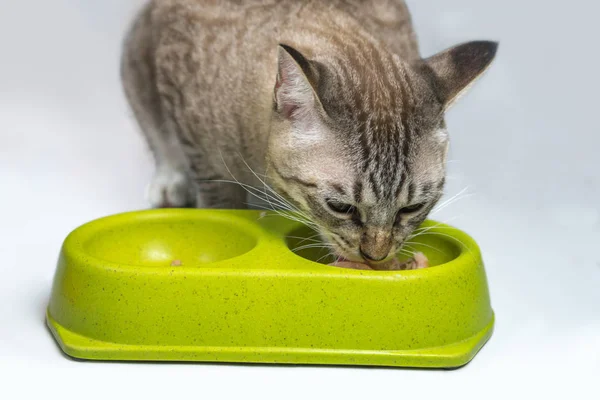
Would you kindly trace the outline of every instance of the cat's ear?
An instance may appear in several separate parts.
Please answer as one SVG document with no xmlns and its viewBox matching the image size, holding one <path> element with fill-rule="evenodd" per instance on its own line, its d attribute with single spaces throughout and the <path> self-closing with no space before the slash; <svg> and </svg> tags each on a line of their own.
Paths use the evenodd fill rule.
<svg viewBox="0 0 600 400">
<path fill-rule="evenodd" d="M 278 47 L 278 68 L 274 92 L 275 109 L 283 116 L 288 119 L 295 119 L 300 118 L 308 112 L 313 109 L 318 101 L 316 94 L 311 83 L 311 79 L 314 79 L 315 71 L 310 61 L 305 58 L 300 52 L 289 46 L 281 44 Z"/>
<path fill-rule="evenodd" d="M 433 76 L 433 80 L 439 96 L 443 102 L 445 110 L 453 103 L 485 72 L 492 62 L 497 51 L 498 43 L 490 41 L 473 41 L 450 48 L 424 60 L 422 66 L 426 73 Z"/>
</svg>

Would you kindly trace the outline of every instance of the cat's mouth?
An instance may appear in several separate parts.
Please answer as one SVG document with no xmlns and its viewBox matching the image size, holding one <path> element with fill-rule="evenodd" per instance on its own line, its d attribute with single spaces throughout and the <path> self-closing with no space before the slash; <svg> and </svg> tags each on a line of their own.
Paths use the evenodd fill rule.
<svg viewBox="0 0 600 400">
<path fill-rule="evenodd" d="M 337 256 L 333 264 L 347 263 L 358 264 L 363 264 L 374 270 L 388 270 L 393 269 L 395 264 L 396 264 L 396 260 L 394 256 L 390 256 L 384 260 L 375 262 L 366 260 L 364 258 L 356 259 L 349 259 L 343 256 Z"/>
<path fill-rule="evenodd" d="M 325 241 L 329 243 L 330 247 L 334 252 L 334 260 L 332 264 L 361 264 L 373 270 L 388 270 L 393 269 L 396 262 L 396 258 L 395 255 L 390 255 L 383 260 L 377 261 L 368 260 L 361 256 L 358 250 L 356 254 L 344 248 L 338 240 L 336 240 L 335 235 L 322 234 Z"/>
</svg>

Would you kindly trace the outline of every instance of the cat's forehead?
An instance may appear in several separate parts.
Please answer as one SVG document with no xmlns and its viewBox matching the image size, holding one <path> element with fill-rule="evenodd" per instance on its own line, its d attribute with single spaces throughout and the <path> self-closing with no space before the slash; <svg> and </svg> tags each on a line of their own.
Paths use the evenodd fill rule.
<svg viewBox="0 0 600 400">
<path fill-rule="evenodd" d="M 399 179 L 395 180 L 389 184 L 385 184 L 375 179 L 369 174 L 357 175 L 355 180 L 351 187 L 352 189 L 354 203 L 375 209 L 385 209 L 389 208 L 394 209 L 398 206 L 426 202 L 435 198 L 442 192 L 445 181 L 445 175 L 443 168 L 439 168 L 439 173 L 428 173 L 423 174 L 418 172 L 399 174 Z"/>
<path fill-rule="evenodd" d="M 406 121 L 425 122 L 440 115 L 443 107 L 436 95 L 430 81 L 420 72 L 409 64 L 392 55 L 390 59 L 360 63 L 347 64 L 342 67 L 333 68 L 325 73 L 327 78 L 323 86 L 319 87 L 319 94 L 325 108 L 332 117 L 337 118 L 341 124 L 342 120 L 356 124 L 364 123 L 367 119 L 376 119 L 380 125 L 388 125 L 401 119 Z"/>
<path fill-rule="evenodd" d="M 357 135 L 352 146 L 347 146 L 343 157 L 352 161 L 346 163 L 354 166 L 353 171 L 343 181 L 353 194 L 353 202 L 368 205 L 387 205 L 406 204 L 423 200 L 443 185 L 445 174 L 445 152 L 447 148 L 447 136 L 443 128 L 439 128 L 427 135 L 419 135 L 402 124 L 378 125 L 373 122 L 370 129 Z"/>
</svg>

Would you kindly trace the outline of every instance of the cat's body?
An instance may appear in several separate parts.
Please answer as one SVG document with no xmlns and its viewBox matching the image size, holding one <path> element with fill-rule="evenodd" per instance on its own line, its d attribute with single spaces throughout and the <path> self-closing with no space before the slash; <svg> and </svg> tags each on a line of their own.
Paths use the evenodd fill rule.
<svg viewBox="0 0 600 400">
<path fill-rule="evenodd" d="M 447 146 L 443 112 L 451 101 L 490 64 L 496 45 L 485 41 L 459 47 L 425 61 L 421 61 L 409 15 L 403 1 L 298 1 L 292 0 L 266 1 L 154 0 L 139 14 L 125 45 L 122 72 L 125 90 L 139 124 L 146 135 L 157 161 L 157 174 L 149 190 L 150 201 L 156 206 L 181 206 L 245 208 L 247 191 L 240 185 L 219 182 L 234 179 L 253 187 L 263 187 L 263 179 L 277 191 L 275 203 L 288 202 L 318 226 L 325 239 L 342 258 L 377 262 L 391 258 L 406 237 L 424 218 L 442 194 Z"/>
<path fill-rule="evenodd" d="M 160 152 L 162 137 L 173 136 L 176 143 L 185 138 L 184 146 L 191 168 L 191 178 L 196 181 L 232 178 L 221 159 L 222 154 L 234 177 L 243 182 L 255 185 L 259 183 L 242 161 L 241 156 L 256 172 L 265 173 L 265 160 L 273 100 L 273 89 L 277 72 L 277 45 L 284 43 L 296 48 L 310 59 L 326 59 L 338 56 L 347 57 L 351 54 L 343 49 L 347 46 L 352 48 L 355 66 L 368 64 L 369 53 L 386 48 L 411 59 L 418 58 L 418 53 L 408 13 L 402 2 L 394 2 L 394 6 L 374 8 L 366 1 L 230 1 L 159 0 L 151 3 L 143 11 L 128 40 L 123 72 L 126 92 L 155 152 Z M 234 203 L 227 199 L 198 199 L 199 205 L 244 207 L 242 199 L 243 189 L 218 184 L 220 188 L 239 189 Z M 161 193 L 151 194 L 156 206 L 164 202 L 182 206 L 180 195 L 170 200 L 168 188 L 165 200 Z M 365 28 L 370 28 L 380 34 L 376 40 Z M 155 154 L 161 170 L 161 154 Z"/>
</svg>

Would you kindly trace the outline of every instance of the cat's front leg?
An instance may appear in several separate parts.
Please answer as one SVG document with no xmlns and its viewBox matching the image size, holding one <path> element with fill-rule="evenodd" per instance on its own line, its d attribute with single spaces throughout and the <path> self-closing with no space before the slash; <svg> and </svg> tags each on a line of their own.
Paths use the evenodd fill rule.
<svg viewBox="0 0 600 400">
<path fill-rule="evenodd" d="M 158 165 L 154 176 L 147 188 L 146 197 L 153 208 L 171 208 L 195 207 L 197 189 L 185 170 L 182 168 L 177 168 L 167 164 Z"/>
<path fill-rule="evenodd" d="M 222 182 L 227 179 L 213 179 L 209 180 L 196 180 L 196 186 L 198 190 L 196 194 L 196 208 L 227 209 L 244 209 L 248 208 L 247 197 L 247 192 L 240 184 L 227 182 Z"/>
</svg>

